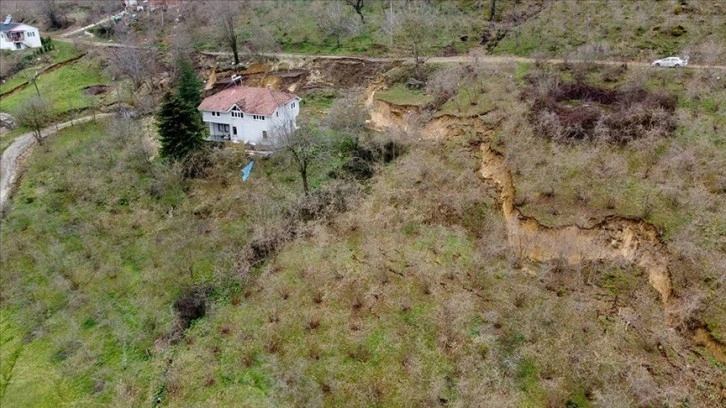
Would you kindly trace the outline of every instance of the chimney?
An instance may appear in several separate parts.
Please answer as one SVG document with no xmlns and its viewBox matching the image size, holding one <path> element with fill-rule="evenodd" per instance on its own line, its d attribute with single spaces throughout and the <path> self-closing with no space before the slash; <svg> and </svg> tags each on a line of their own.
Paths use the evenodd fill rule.
<svg viewBox="0 0 726 408">
<path fill-rule="evenodd" d="M 6 25 L 10 24 L 12 20 L 12 16 L 11 15 L 7 15 L 5 21 L 4 20 L 3 24 Z"/>
</svg>

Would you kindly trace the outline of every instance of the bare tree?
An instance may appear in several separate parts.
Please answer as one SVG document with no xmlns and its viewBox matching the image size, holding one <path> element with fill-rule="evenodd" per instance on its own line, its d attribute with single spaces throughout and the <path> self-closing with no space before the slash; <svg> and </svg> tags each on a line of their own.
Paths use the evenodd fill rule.
<svg viewBox="0 0 726 408">
<path fill-rule="evenodd" d="M 49 29 L 60 29 L 65 28 L 68 24 L 68 20 L 66 17 L 62 7 L 61 7 L 56 0 L 43 0 L 40 6 L 40 10 L 43 16 L 46 18 Z"/>
<path fill-rule="evenodd" d="M 331 37 L 335 39 L 337 47 L 340 47 L 340 43 L 341 39 L 357 31 L 357 27 L 354 21 L 346 15 L 339 1 L 334 1 L 336 2 L 327 3 L 320 13 L 318 21 L 318 27 L 323 34 L 327 38 Z"/>
<path fill-rule="evenodd" d="M 131 80 L 136 90 L 145 82 L 149 80 L 157 72 L 157 58 L 153 51 L 146 49 L 138 48 L 134 46 L 134 36 L 129 36 L 124 42 L 126 47 L 109 48 L 110 57 L 108 63 L 108 70 L 113 77 L 119 77 Z"/>
<path fill-rule="evenodd" d="M 344 95 L 336 99 L 323 122 L 324 125 L 336 131 L 347 133 L 352 137 L 357 137 L 357 135 L 364 131 L 368 117 L 367 111 L 362 105 L 360 92 L 349 91 Z"/>
<path fill-rule="evenodd" d="M 442 27 L 438 27 L 439 14 L 437 9 L 425 3 L 413 3 L 397 14 L 391 22 L 393 31 L 393 35 L 397 42 L 405 46 L 409 51 L 414 59 L 416 76 L 420 79 L 421 75 L 420 68 L 424 61 L 423 56 L 430 51 L 431 44 L 430 39 L 433 33 Z"/>
<path fill-rule="evenodd" d="M 34 137 L 39 144 L 42 145 L 44 140 L 42 136 L 42 129 L 51 122 L 51 106 L 48 100 L 38 96 L 33 96 L 23 103 L 18 110 L 16 117 L 20 125 L 31 129 Z"/>
<path fill-rule="evenodd" d="M 225 2 L 220 2 L 217 9 L 218 13 L 222 16 L 220 24 L 220 39 L 230 50 L 233 53 L 235 66 L 239 64 L 239 37 L 235 28 L 238 11 L 234 2 Z"/>
<path fill-rule="evenodd" d="M 345 3 L 349 5 L 354 8 L 355 12 L 359 15 L 362 24 L 365 24 L 365 20 L 362 11 L 365 5 L 366 1 L 364 0 L 345 0 Z"/>
<path fill-rule="evenodd" d="M 251 58 L 260 61 L 264 60 L 264 53 L 273 52 L 277 44 L 273 36 L 267 30 L 262 27 L 255 27 L 246 38 L 244 42 L 244 48 Z"/>
<path fill-rule="evenodd" d="M 319 129 L 311 124 L 304 124 L 298 128 L 290 121 L 283 121 L 274 131 L 276 143 L 280 149 L 288 153 L 291 162 L 296 168 L 301 178 L 304 194 L 309 194 L 308 172 L 310 167 L 315 161 L 320 159 L 327 150 L 325 141 Z"/>
</svg>

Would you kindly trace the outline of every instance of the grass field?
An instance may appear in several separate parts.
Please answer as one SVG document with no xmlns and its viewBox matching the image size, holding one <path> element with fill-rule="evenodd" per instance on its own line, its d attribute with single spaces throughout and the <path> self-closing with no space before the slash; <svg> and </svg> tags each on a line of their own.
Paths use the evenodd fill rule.
<svg viewBox="0 0 726 408">
<path fill-rule="evenodd" d="M 665 1 L 649 3 L 626 1 L 610 1 L 606 7 L 599 1 L 584 1 L 573 7 L 567 2 L 555 2 L 543 7 L 542 11 L 512 30 L 499 42 L 494 51 L 501 55 L 549 56 L 597 59 L 602 58 L 642 61 L 648 61 L 670 55 L 690 55 L 692 61 L 707 64 L 711 61 L 726 61 L 726 32 L 718 28 L 723 24 L 724 10 L 707 1 L 688 4 L 681 2 Z"/>
<path fill-rule="evenodd" d="M 80 55 L 80 52 L 71 44 L 63 42 L 53 42 L 54 48 L 48 55 L 50 60 L 47 62 L 40 62 L 22 70 L 5 81 L 4 83 L 0 84 L 0 93 L 6 92 L 25 82 L 37 72 L 51 65 L 66 61 Z M 32 55 L 33 50 L 22 51 L 28 55 Z M 2 59 L 10 58 L 10 55 L 3 55 Z"/>
<path fill-rule="evenodd" d="M 92 106 L 94 97 L 83 94 L 84 88 L 93 85 L 104 84 L 109 81 L 101 74 L 100 69 L 96 63 L 86 60 L 82 60 L 41 76 L 37 79 L 38 90 L 42 96 L 50 101 L 53 115 L 59 117 L 69 112 L 83 110 Z M 35 86 L 28 86 L 20 92 L 4 98 L 0 102 L 0 110 L 9 112 L 13 112 L 28 98 L 36 94 Z"/>
</svg>

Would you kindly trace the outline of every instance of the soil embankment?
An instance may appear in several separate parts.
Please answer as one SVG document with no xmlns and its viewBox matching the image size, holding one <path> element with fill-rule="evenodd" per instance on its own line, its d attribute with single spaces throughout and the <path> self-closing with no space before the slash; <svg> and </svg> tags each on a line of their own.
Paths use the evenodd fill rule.
<svg viewBox="0 0 726 408">
<path fill-rule="evenodd" d="M 483 178 L 494 183 L 497 187 L 503 215 L 506 225 L 508 242 L 518 260 L 540 262 L 562 260 L 571 265 L 578 265 L 587 261 L 606 261 L 625 262 L 642 268 L 647 272 L 649 283 L 659 294 L 663 304 L 667 304 L 672 294 L 672 286 L 668 266 L 668 252 L 660 241 L 655 227 L 643 221 L 611 217 L 590 228 L 573 225 L 559 228 L 548 228 L 533 218 L 524 216 L 515 206 L 516 191 L 511 174 L 507 168 L 503 157 L 491 149 L 490 144 L 485 136 L 481 147 L 482 161 L 480 172 Z M 374 98 L 379 87 L 368 88 L 366 104 L 370 110 L 372 126 L 378 129 L 395 127 L 399 129 L 410 131 L 413 123 L 408 117 L 414 112 L 406 107 L 397 107 Z M 488 131 L 479 118 L 440 117 L 431 121 L 417 132 L 424 138 L 435 138 L 450 137 L 461 133 L 463 128 L 472 127 L 484 137 Z"/>
<path fill-rule="evenodd" d="M 672 293 L 671 281 L 668 269 L 668 256 L 665 246 L 659 241 L 656 228 L 646 222 L 615 217 L 608 218 L 592 228 L 583 228 L 575 225 L 558 228 L 547 228 L 533 218 L 522 215 L 515 205 L 516 190 L 510 172 L 505 166 L 503 157 L 492 150 L 488 142 L 481 144 L 482 160 L 481 174 L 484 179 L 493 181 L 497 186 L 503 214 L 506 223 L 508 240 L 517 257 L 539 262 L 555 260 L 563 260 L 572 266 L 587 261 L 625 261 L 642 268 L 647 272 L 649 282 L 659 294 L 664 304 L 668 302 Z"/>
</svg>

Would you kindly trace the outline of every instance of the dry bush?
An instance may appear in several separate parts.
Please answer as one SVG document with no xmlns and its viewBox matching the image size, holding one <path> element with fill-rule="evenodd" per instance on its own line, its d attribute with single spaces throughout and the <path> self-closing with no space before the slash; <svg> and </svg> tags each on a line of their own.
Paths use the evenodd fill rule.
<svg viewBox="0 0 726 408">
<path fill-rule="evenodd" d="M 205 316 L 207 309 L 207 304 L 208 298 L 211 288 L 200 286 L 195 286 L 185 290 L 175 301 L 173 305 L 176 315 L 179 327 L 182 331 L 190 326 L 193 321 Z"/>
<path fill-rule="evenodd" d="M 438 110 L 443 105 L 452 97 L 454 96 L 461 85 L 473 80 L 473 73 L 471 69 L 467 67 L 456 66 L 452 66 L 438 70 L 431 74 L 426 84 L 426 92 L 435 98 L 426 108 L 434 111 Z"/>
<path fill-rule="evenodd" d="M 357 139 L 358 135 L 365 130 L 368 113 L 363 107 L 361 91 L 350 90 L 336 99 L 331 107 L 322 123 L 323 126 L 328 127 L 336 131 L 344 133 Z"/>
<path fill-rule="evenodd" d="M 609 89 L 588 84 L 582 79 L 569 83 L 561 83 L 557 73 L 540 72 L 528 78 L 529 86 L 522 94 L 524 98 L 532 101 L 529 119 L 537 133 L 543 137 L 562 143 L 567 143 L 578 140 L 590 140 L 623 145 L 640 138 L 649 136 L 660 138 L 670 135 L 676 129 L 676 120 L 674 116 L 677 100 L 675 95 L 664 92 L 651 92 L 646 90 L 642 83 L 629 83 L 619 89 Z"/>
</svg>

